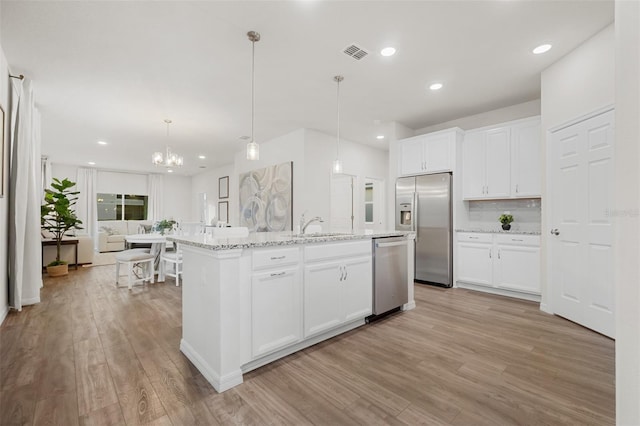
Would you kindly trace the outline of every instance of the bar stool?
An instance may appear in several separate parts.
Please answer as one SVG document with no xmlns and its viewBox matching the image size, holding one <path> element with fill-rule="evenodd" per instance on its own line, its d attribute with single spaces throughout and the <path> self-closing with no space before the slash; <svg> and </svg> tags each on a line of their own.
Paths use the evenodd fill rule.
<svg viewBox="0 0 640 426">
<path fill-rule="evenodd" d="M 155 255 L 151 254 L 147 249 L 132 249 L 119 252 L 115 255 L 116 261 L 116 287 L 119 287 L 119 276 L 120 264 L 127 265 L 128 289 L 131 290 L 134 283 L 147 281 L 154 282 L 154 271 Z M 133 280 L 133 269 L 137 263 L 143 266 L 142 270 L 147 273 L 138 279 Z"/>
<path fill-rule="evenodd" d="M 177 244 L 176 245 L 176 250 L 171 252 L 164 252 L 161 257 L 161 262 L 164 262 L 165 274 L 167 276 L 174 277 L 176 282 L 176 286 L 179 286 L 180 278 L 182 274 L 182 253 Z M 168 264 L 172 264 L 173 268 L 171 269 L 167 268 Z M 173 270 L 173 272 L 169 271 Z"/>
</svg>

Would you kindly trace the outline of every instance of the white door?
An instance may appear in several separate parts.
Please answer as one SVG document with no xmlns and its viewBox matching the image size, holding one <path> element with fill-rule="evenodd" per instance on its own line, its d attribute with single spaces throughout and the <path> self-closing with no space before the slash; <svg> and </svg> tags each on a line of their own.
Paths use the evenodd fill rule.
<svg viewBox="0 0 640 426">
<path fill-rule="evenodd" d="M 462 147 L 463 155 L 462 177 L 463 181 L 463 199 L 470 199 L 481 198 L 485 197 L 485 167 L 486 163 L 485 158 L 485 144 L 484 140 L 485 132 L 470 132 L 465 135 Z"/>
<path fill-rule="evenodd" d="M 341 174 L 339 175 L 332 175 L 331 188 L 331 213 L 330 224 L 332 232 L 352 232 L 354 224 L 354 176 Z"/>
<path fill-rule="evenodd" d="M 510 164 L 511 160 L 510 153 L 510 128 L 499 128 L 488 131 L 486 135 L 486 183 L 485 194 L 491 198 L 509 198 L 511 189 L 510 184 Z"/>
<path fill-rule="evenodd" d="M 452 167 L 451 161 L 452 155 L 452 148 L 454 141 L 455 133 L 447 133 L 428 137 L 425 143 L 424 155 L 425 169 L 428 173 L 436 172 L 451 171 Z"/>
<path fill-rule="evenodd" d="M 401 142 L 400 149 L 401 166 L 400 175 L 407 175 L 423 173 L 424 169 L 423 152 L 423 138 L 415 138 L 417 139 L 412 139 Z"/>
<path fill-rule="evenodd" d="M 549 179 L 551 226 L 549 266 L 552 292 L 552 309 L 555 313 L 610 337 L 615 336 L 614 293 L 612 247 L 613 232 L 611 219 L 615 212 L 610 210 L 613 205 L 613 170 L 614 112 L 609 111 L 555 132 L 551 134 L 549 151 L 550 155 Z"/>
<path fill-rule="evenodd" d="M 301 277 L 300 270 L 297 267 L 279 270 L 275 270 L 254 274 L 252 278 L 252 353 L 254 358 L 299 341 L 302 336 L 302 314 L 301 310 L 302 302 Z"/>
<path fill-rule="evenodd" d="M 343 317 L 340 305 L 340 278 L 343 274 L 341 262 L 328 262 L 315 264 L 304 266 L 304 338 L 308 337 L 322 332 L 335 327 L 343 322 Z"/>
<path fill-rule="evenodd" d="M 344 273 L 340 282 L 340 296 L 341 310 L 343 314 L 343 320 L 347 322 L 355 319 L 359 319 L 367 316 L 372 313 L 372 290 L 373 286 L 372 277 L 372 256 L 349 259 L 343 263 Z"/>
<path fill-rule="evenodd" d="M 479 284 L 487 286 L 492 286 L 493 282 L 492 273 L 493 265 L 492 254 L 492 244 L 488 243 L 480 243 L 458 242 L 458 273 L 457 280 L 465 282 Z"/>
<path fill-rule="evenodd" d="M 511 195 L 515 197 L 540 197 L 541 193 L 541 128 L 539 119 L 515 126 L 512 130 L 512 157 L 511 166 L 512 170 L 511 189 Z"/>
</svg>

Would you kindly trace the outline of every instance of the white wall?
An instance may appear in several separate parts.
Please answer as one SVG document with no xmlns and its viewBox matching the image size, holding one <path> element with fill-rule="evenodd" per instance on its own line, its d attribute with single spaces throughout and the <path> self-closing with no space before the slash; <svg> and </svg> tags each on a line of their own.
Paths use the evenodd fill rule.
<svg viewBox="0 0 640 426">
<path fill-rule="evenodd" d="M 191 176 L 183 176 L 175 175 L 164 175 L 164 207 L 163 216 L 167 218 L 172 218 L 180 222 L 189 221 L 192 216 L 191 181 Z"/>
<path fill-rule="evenodd" d="M 640 3 L 622 0 L 618 0 L 615 7 L 616 33 L 616 123 L 615 156 L 616 167 L 615 176 L 615 210 L 630 213 L 617 216 L 614 250 L 615 250 L 614 279 L 616 286 L 616 407 L 617 425 L 640 425 L 640 334 L 640 243 L 640 123 L 638 119 L 640 115 Z"/>
<path fill-rule="evenodd" d="M 331 215 L 331 189 L 332 163 L 336 156 L 336 137 L 315 130 L 305 129 L 305 183 L 302 203 L 305 209 L 309 210 L 307 217 L 322 216 L 327 222 Z M 354 229 L 359 230 L 364 229 L 364 186 L 366 178 L 374 178 L 386 182 L 388 178 L 388 153 L 383 150 L 341 139 L 339 152 L 345 174 L 355 176 L 354 197 Z M 389 227 L 386 217 L 386 211 L 383 211 L 380 218 L 385 228 Z M 328 231 L 326 222 L 323 226 L 323 230 Z M 386 196 L 388 204 L 390 199 Z M 299 215 L 294 217 L 299 219 Z"/>
<path fill-rule="evenodd" d="M 548 139 L 546 140 L 548 130 L 592 111 L 614 103 L 615 83 L 614 65 L 615 61 L 615 47 L 614 26 L 611 24 L 545 70 L 541 76 L 541 118 L 544 143 L 542 157 L 542 209 L 541 268 L 542 286 L 541 309 L 549 311 L 550 292 L 547 279 L 547 252 L 546 247 L 548 243 L 547 231 L 552 226 L 548 222 L 546 205 L 547 193 L 547 168 L 546 164 Z"/>
<path fill-rule="evenodd" d="M 460 118 L 415 130 L 414 134 L 417 135 L 425 134 L 453 127 L 458 127 L 464 130 L 468 130 L 497 124 L 501 123 L 540 115 L 541 109 L 541 102 L 539 99 L 489 111 L 474 115 Z"/>
<path fill-rule="evenodd" d="M 2 169 L 5 175 L 4 184 L 4 195 L 0 200 L 0 235 L 2 236 L 0 240 L 0 324 L 4 319 L 8 312 L 8 225 L 8 179 L 9 135 L 7 131 L 4 136 L 4 155 L 0 155 L 0 161 L 5 160 Z M 8 76 L 9 72 L 7 60 L 0 44 L 0 105 L 4 111 L 5 128 L 8 129 L 10 121 L 10 113 L 9 94 L 10 86 Z"/>
<path fill-rule="evenodd" d="M 191 216 L 190 221 L 195 222 L 200 221 L 199 198 L 199 193 L 205 193 L 207 197 L 207 201 L 209 222 L 213 219 L 218 219 L 218 201 L 226 201 L 229 203 L 229 211 L 238 211 L 238 198 L 229 196 L 227 199 L 220 199 L 218 187 L 220 177 L 229 176 L 229 189 L 238 186 L 237 176 L 234 173 L 234 165 L 230 164 L 215 169 L 192 176 L 191 185 Z M 238 222 L 237 213 L 232 217 L 230 213 L 230 223 L 237 226 Z"/>
</svg>

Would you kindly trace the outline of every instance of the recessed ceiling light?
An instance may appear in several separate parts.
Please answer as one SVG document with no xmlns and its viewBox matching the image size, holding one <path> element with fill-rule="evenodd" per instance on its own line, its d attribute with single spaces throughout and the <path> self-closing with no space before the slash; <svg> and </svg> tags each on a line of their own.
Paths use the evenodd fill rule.
<svg viewBox="0 0 640 426">
<path fill-rule="evenodd" d="M 383 135 L 378 135 L 377 134 L 376 139 L 380 140 L 384 139 L 385 136 Z"/>
<path fill-rule="evenodd" d="M 199 155 L 198 158 L 201 159 L 206 159 L 206 156 L 203 155 Z"/>
<path fill-rule="evenodd" d="M 96 163 L 92 161 L 89 161 L 88 164 L 91 165 L 95 165 Z"/>
<path fill-rule="evenodd" d="M 385 47 L 387 48 L 383 48 L 380 53 L 381 53 L 382 56 L 391 56 L 395 54 L 396 53 L 396 49 L 392 47 Z"/>
<path fill-rule="evenodd" d="M 106 145 L 109 144 L 105 141 L 98 141 L 97 143 L 100 145 Z"/>
<path fill-rule="evenodd" d="M 440 89 L 444 86 L 443 85 L 442 83 L 434 83 L 429 86 L 429 88 L 430 90 L 435 91 Z"/>
<path fill-rule="evenodd" d="M 167 172 L 169 173 L 173 173 L 173 170 L 172 169 L 168 169 Z"/>
<path fill-rule="evenodd" d="M 544 53 L 548 51 L 552 48 L 552 45 L 550 44 L 543 44 L 539 46 L 535 48 L 534 48 L 532 52 L 535 54 L 540 54 Z"/>
</svg>

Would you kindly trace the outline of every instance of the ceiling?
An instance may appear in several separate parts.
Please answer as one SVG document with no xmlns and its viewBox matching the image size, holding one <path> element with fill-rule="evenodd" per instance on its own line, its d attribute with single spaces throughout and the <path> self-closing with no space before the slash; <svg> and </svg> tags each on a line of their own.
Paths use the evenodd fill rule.
<svg viewBox="0 0 640 426">
<path fill-rule="evenodd" d="M 37 104 L 42 114 L 42 150 L 53 162 L 86 165 L 89 160 L 102 168 L 153 172 L 151 152 L 162 151 L 167 142 L 185 158 L 185 166 L 176 172 L 189 175 L 233 162 L 233 155 L 247 143 L 239 138 L 251 133 L 251 44 L 245 33 L 256 29 L 263 39 L 255 45 L 255 138 L 259 143 L 304 126 L 334 135 L 336 131 L 336 73 L 345 76 L 341 89 L 341 135 L 349 140 L 386 149 L 386 142 L 375 139 L 392 120 L 414 129 L 535 99 L 540 97 L 540 72 L 614 20 L 614 1 L 313 1 L 101 1 L 1 1 L 1 44 L 13 73 L 23 73 L 34 82 Z M 341 52 L 352 42 L 370 52 L 359 62 Z M 544 55 L 533 55 L 530 50 L 546 41 L 553 44 L 553 49 Z M 393 57 L 382 57 L 380 49 L 391 45 L 398 50 Z M 443 82 L 445 87 L 435 93 L 425 88 L 432 82 Z M 167 139 L 164 118 L 174 120 Z M 99 146 L 97 140 L 107 141 L 109 145 Z"/>
</svg>

